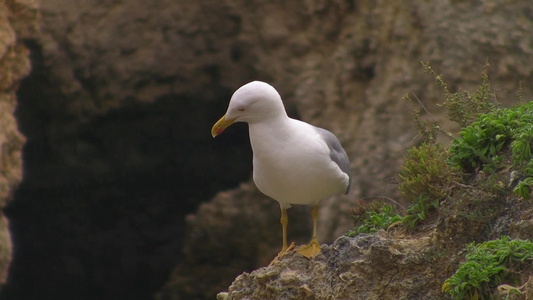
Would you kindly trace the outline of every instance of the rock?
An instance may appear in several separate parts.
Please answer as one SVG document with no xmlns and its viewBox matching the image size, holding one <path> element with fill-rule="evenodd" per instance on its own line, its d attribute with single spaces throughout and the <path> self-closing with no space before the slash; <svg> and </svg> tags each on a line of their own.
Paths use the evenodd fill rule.
<svg viewBox="0 0 533 300">
<path fill-rule="evenodd" d="M 212 295 L 225 288 L 230 284 L 232 279 L 243 271 L 253 269 L 258 265 L 267 265 L 277 254 L 281 248 L 281 241 L 280 208 L 274 201 L 263 195 L 252 184 L 242 184 L 238 189 L 220 193 L 209 203 L 205 203 L 200 206 L 197 213 L 187 216 L 187 224 L 190 229 L 183 252 L 187 260 L 174 271 L 168 282 L 157 295 L 158 299 L 207 299 Z M 290 240 L 302 244 L 310 241 L 311 216 L 309 207 L 292 207 L 288 212 L 289 216 L 288 235 Z M 220 281 L 221 273 L 229 275 Z M 241 228 L 248 228 L 244 232 Z"/>
<path fill-rule="evenodd" d="M 29 0 L 25 1 L 0 1 L 0 107 L 0 208 L 3 210 L 7 203 L 13 199 L 13 194 L 22 178 L 22 159 L 21 154 L 22 146 L 25 140 L 18 130 L 15 117 L 16 99 L 16 93 L 20 80 L 30 72 L 29 53 L 22 43 L 22 39 L 31 37 L 36 31 L 38 15 L 37 2 Z M 6 282 L 8 269 L 12 258 L 12 252 L 11 237 L 8 231 L 8 223 L 3 213 L 0 217 L 0 285 Z"/>
<path fill-rule="evenodd" d="M 323 245 L 322 253 L 310 260 L 293 252 L 271 266 L 258 269 L 250 273 L 244 273 L 235 279 L 228 292 L 218 294 L 217 299 L 373 299 L 444 299 L 444 296 L 439 294 L 439 282 L 431 273 L 431 269 L 427 267 L 427 254 L 431 248 L 430 240 L 426 237 L 418 239 L 391 239 L 385 236 L 361 234 L 353 238 L 341 237 L 331 245 Z"/>
</svg>

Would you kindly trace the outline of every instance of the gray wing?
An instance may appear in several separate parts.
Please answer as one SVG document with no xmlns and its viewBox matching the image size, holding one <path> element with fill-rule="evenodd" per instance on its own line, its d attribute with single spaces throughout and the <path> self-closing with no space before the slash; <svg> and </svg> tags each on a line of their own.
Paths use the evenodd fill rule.
<svg viewBox="0 0 533 300">
<path fill-rule="evenodd" d="M 349 178 L 349 183 L 345 193 L 347 194 L 350 188 L 351 182 L 351 172 L 349 159 L 339 140 L 334 134 L 329 131 L 319 127 L 315 127 L 320 136 L 324 139 L 330 150 L 330 157 Z"/>
</svg>

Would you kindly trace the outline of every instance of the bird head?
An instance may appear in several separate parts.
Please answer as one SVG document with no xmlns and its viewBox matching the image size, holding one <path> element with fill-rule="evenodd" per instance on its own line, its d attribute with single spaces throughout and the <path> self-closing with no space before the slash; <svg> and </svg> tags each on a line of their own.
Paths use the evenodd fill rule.
<svg viewBox="0 0 533 300">
<path fill-rule="evenodd" d="M 234 92 L 231 98 L 226 114 L 218 121 L 213 126 L 211 131 L 213 138 L 221 133 L 232 124 L 236 122 L 246 122 L 250 124 L 261 122 L 268 119 L 287 116 L 279 93 L 270 85 L 264 82 L 258 81 L 254 81 L 244 85 Z"/>
</svg>

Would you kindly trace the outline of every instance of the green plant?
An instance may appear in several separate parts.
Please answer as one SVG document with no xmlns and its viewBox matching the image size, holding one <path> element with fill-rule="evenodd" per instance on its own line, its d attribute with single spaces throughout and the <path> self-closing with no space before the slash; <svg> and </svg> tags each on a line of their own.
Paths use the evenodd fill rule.
<svg viewBox="0 0 533 300">
<path fill-rule="evenodd" d="M 467 245 L 466 250 L 466 262 L 460 265 L 456 273 L 446 280 L 442 287 L 443 291 L 450 294 L 453 299 L 482 299 L 490 297 L 492 295 L 494 288 L 504 281 L 511 279 L 510 277 L 517 268 L 527 260 L 533 260 L 533 242 L 526 240 L 513 240 L 506 236 L 502 236 L 500 239 L 489 241 L 479 244 L 472 243 Z"/>
<path fill-rule="evenodd" d="M 357 223 L 353 230 L 349 231 L 346 235 L 352 237 L 357 235 L 361 233 L 373 233 L 381 229 L 386 229 L 390 226 L 401 221 L 403 216 L 396 214 L 393 206 L 385 204 L 386 205 L 379 205 L 372 210 L 366 210 L 364 213 L 363 218 L 354 218 L 355 223 Z"/>
<path fill-rule="evenodd" d="M 498 109 L 480 116 L 477 121 L 459 131 L 459 138 L 455 139 L 450 148 L 450 163 L 468 172 L 478 169 L 493 172 L 497 163 L 501 161 L 501 156 L 509 148 L 512 154 L 512 166 L 521 172 L 522 168 L 527 176 L 515 186 L 514 193 L 525 198 L 529 197 L 533 183 L 533 158 L 531 149 L 533 144 L 533 101 L 510 108 Z"/>
<path fill-rule="evenodd" d="M 531 190 L 533 189 L 533 159 L 530 159 L 528 163 L 526 165 L 524 169 L 524 171 L 526 178 L 518 183 L 512 192 L 516 195 L 520 196 L 525 199 L 529 198 L 531 194 Z"/>
<path fill-rule="evenodd" d="M 427 120 L 422 117 L 422 113 L 423 111 L 430 116 L 431 115 L 424 106 L 422 102 L 415 96 L 416 102 L 408 93 L 402 97 L 402 100 L 407 101 L 415 107 L 419 106 L 423 109 L 415 108 L 413 112 L 413 116 L 414 124 L 418 132 L 418 136 L 422 137 L 422 141 L 430 143 L 435 143 L 437 137 L 437 133 L 443 133 L 450 138 L 452 138 L 451 134 L 441 129 L 436 120 L 432 118 L 431 123 Z"/>
<path fill-rule="evenodd" d="M 511 147 L 513 151 L 513 157 L 515 161 L 528 161 L 531 157 L 531 145 L 533 141 L 533 124 L 530 123 L 523 123 L 524 128 L 516 135 L 516 139 L 511 143 Z M 524 121 L 529 122 L 529 121 L 533 122 L 533 115 L 529 116 L 531 120 Z"/>
<path fill-rule="evenodd" d="M 414 227 L 418 221 L 425 220 L 428 209 L 438 208 L 440 202 L 447 194 L 452 183 L 458 175 L 449 167 L 447 163 L 448 155 L 441 144 L 424 143 L 420 146 L 409 149 L 406 158 L 399 175 L 399 188 L 404 197 L 412 203 L 407 210 L 407 214 L 404 222 Z"/>
<path fill-rule="evenodd" d="M 519 182 L 513 190 L 514 194 L 521 197 L 528 200 L 531 194 L 531 190 L 533 187 L 533 177 L 529 177 Z"/>
<path fill-rule="evenodd" d="M 477 121 L 459 131 L 459 138 L 455 139 L 450 149 L 452 155 L 450 160 L 452 164 L 459 166 L 466 170 L 481 167 L 485 164 L 489 163 L 505 146 L 510 145 L 513 155 L 513 164 L 527 163 L 531 158 L 531 145 L 533 141 L 533 102 L 529 102 L 512 108 L 498 109 L 492 112 L 481 115 Z"/>
<path fill-rule="evenodd" d="M 407 225 L 411 228 L 414 228 L 420 221 L 424 221 L 426 219 L 428 211 L 433 208 L 437 209 L 439 205 L 439 201 L 438 199 L 430 203 L 428 196 L 425 194 L 421 194 L 416 202 L 409 206 L 406 212 L 406 216 L 402 220 L 403 223 Z"/>
<path fill-rule="evenodd" d="M 443 88 L 445 96 L 445 100 L 443 104 L 448 110 L 448 116 L 449 120 L 457 122 L 463 127 L 468 125 L 476 119 L 479 114 L 483 113 L 487 113 L 493 110 L 497 106 L 495 95 L 490 86 L 488 75 L 488 70 L 489 64 L 487 63 L 482 74 L 482 82 L 476 91 L 472 92 L 461 90 L 455 93 L 450 92 L 447 84 L 443 79 L 441 74 L 437 74 L 427 63 L 422 62 L 423 67 L 425 68 L 426 72 L 435 77 L 437 84 Z"/>
</svg>

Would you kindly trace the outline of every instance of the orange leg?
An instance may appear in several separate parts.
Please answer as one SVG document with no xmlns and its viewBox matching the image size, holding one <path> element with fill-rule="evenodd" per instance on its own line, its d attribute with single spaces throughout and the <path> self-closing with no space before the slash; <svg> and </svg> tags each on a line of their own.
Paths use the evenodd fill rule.
<svg viewBox="0 0 533 300">
<path fill-rule="evenodd" d="M 281 220 L 280 220 L 282 227 L 282 235 L 283 241 L 282 248 L 281 252 L 282 252 L 286 251 L 288 247 L 287 244 L 287 231 L 288 219 L 287 210 L 284 208 L 282 208 L 281 211 Z"/>
<path fill-rule="evenodd" d="M 280 222 L 282 226 L 282 235 L 283 239 L 282 244 L 282 248 L 280 252 L 269 265 L 272 265 L 279 260 L 284 257 L 287 253 L 293 249 L 295 245 L 292 242 L 290 246 L 287 246 L 287 235 L 288 217 L 286 208 L 282 207 L 281 210 L 281 217 Z"/>
<path fill-rule="evenodd" d="M 317 255 L 321 251 L 320 249 L 320 245 L 317 240 L 316 237 L 317 226 L 318 214 L 318 205 L 314 205 L 312 212 L 313 226 L 313 233 L 311 241 L 308 245 L 300 247 L 295 251 L 308 258 L 311 258 Z"/>
</svg>

